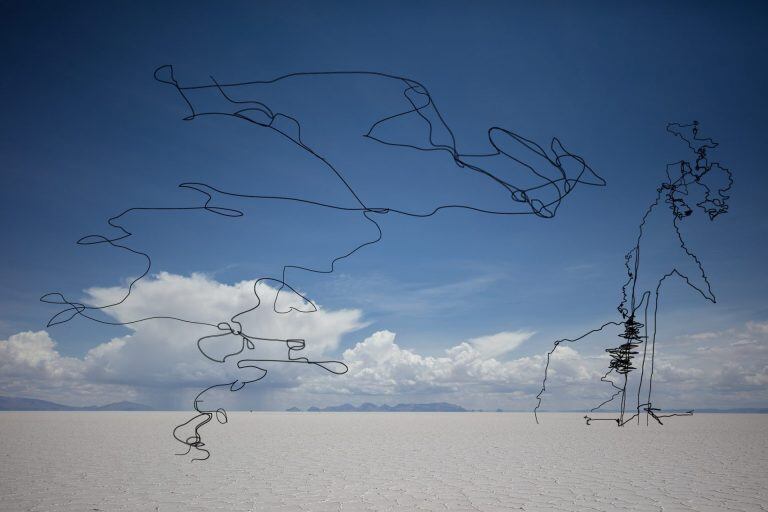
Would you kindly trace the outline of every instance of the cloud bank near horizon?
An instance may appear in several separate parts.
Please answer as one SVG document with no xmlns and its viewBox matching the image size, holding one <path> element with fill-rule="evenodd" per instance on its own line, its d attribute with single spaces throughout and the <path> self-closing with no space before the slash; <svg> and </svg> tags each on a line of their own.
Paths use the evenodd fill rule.
<svg viewBox="0 0 768 512">
<path fill-rule="evenodd" d="M 508 331 L 467 339 L 445 349 L 441 355 L 428 356 L 398 344 L 396 332 L 377 330 L 345 350 L 340 357 L 349 367 L 349 373 L 337 377 L 304 365 L 274 365 L 265 379 L 234 395 L 235 404 L 247 409 L 257 393 L 261 404 L 278 408 L 291 405 L 332 405 L 343 402 L 392 403 L 414 401 L 449 401 L 472 408 L 532 409 L 540 385 L 548 342 L 542 345 L 539 355 L 513 357 L 516 350 L 533 342 L 534 331 Z M 130 325 L 128 334 L 99 343 L 80 358 L 62 356 L 48 331 L 20 332 L 0 341 L 0 394 L 40 398 L 78 405 L 97 404 L 120 400 L 143 400 L 151 405 L 183 407 L 201 388 L 231 380 L 245 371 L 237 368 L 233 357 L 225 365 L 208 361 L 198 352 L 195 341 L 216 329 L 159 320 Z M 765 406 L 768 387 L 768 323 L 750 322 L 740 327 L 720 332 L 694 333 L 664 343 L 659 349 L 655 378 L 664 407 L 709 406 L 718 407 Z M 215 323 L 228 320 L 232 315 L 255 304 L 253 280 L 227 285 L 199 273 L 188 276 L 162 273 L 140 282 L 123 305 L 105 311 L 111 319 L 123 322 L 159 313 Z M 368 326 L 360 309 L 330 310 L 319 305 L 316 313 L 275 314 L 269 306 L 277 293 L 270 285 L 259 284 L 258 292 L 266 306 L 244 316 L 245 330 L 263 336 L 306 339 L 308 357 L 339 357 L 341 339 Z M 561 346 L 553 357 L 545 408 L 578 408 L 594 406 L 610 391 L 598 381 L 608 363 L 604 353 L 588 354 L 587 346 Z M 124 287 L 86 289 L 86 303 L 103 304 L 123 295 Z M 285 357 L 283 345 L 264 343 L 254 349 L 259 357 Z M 301 300 L 295 296 L 280 294 L 284 304 Z"/>
</svg>

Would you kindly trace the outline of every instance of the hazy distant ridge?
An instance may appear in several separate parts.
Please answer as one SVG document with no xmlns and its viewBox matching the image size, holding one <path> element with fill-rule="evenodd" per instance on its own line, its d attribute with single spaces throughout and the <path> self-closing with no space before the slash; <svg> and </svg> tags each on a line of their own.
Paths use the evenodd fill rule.
<svg viewBox="0 0 768 512">
<path fill-rule="evenodd" d="M 457 405 L 443 402 L 437 403 L 409 404 L 398 404 L 394 406 L 384 405 L 378 405 L 370 403 L 365 403 L 359 406 L 355 406 L 347 403 L 342 405 L 319 408 L 314 406 L 307 409 L 308 412 L 467 412 L 467 409 Z M 302 410 L 295 407 L 286 410 L 292 412 L 297 412 Z"/>
<path fill-rule="evenodd" d="M 69 406 L 43 400 L 13 397 L 0 397 L 0 411 L 150 411 L 154 409 L 146 405 L 127 401 L 123 401 L 100 406 Z"/>
<path fill-rule="evenodd" d="M 305 410 L 308 412 L 484 412 L 481 410 L 469 410 L 454 404 L 443 402 L 437 403 L 426 403 L 420 404 L 402 403 L 394 406 L 384 405 L 378 405 L 371 403 L 367 403 L 357 406 L 347 403 L 340 405 L 321 408 L 313 406 Z M 695 413 L 723 413 L 746 414 L 768 414 L 768 408 L 731 408 L 727 409 L 707 408 L 703 408 L 694 410 Z M 285 411 L 292 412 L 302 412 L 302 408 L 292 407 Z M 550 412 L 572 412 L 583 413 L 583 410 L 568 410 L 564 411 L 547 411 Z M 673 409 L 665 412 L 685 412 L 685 410 L 679 410 Z M 508 411 L 511 412 L 531 412 L 529 411 Z M 495 412 L 504 412 L 500 409 L 496 409 Z"/>
</svg>

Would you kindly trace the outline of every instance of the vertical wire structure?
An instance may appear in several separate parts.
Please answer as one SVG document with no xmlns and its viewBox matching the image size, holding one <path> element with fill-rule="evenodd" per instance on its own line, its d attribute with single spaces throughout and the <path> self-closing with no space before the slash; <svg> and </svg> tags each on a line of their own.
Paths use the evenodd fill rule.
<svg viewBox="0 0 768 512">
<path fill-rule="evenodd" d="M 646 425 L 651 418 L 663 425 L 662 418 L 693 415 L 693 410 L 681 413 L 664 413 L 652 403 L 654 367 L 657 335 L 657 322 L 661 287 L 667 279 L 676 276 L 708 301 L 717 302 L 707 274 L 697 255 L 688 247 L 679 226 L 698 209 L 711 221 L 728 212 L 728 193 L 733 184 L 733 173 L 718 162 L 710 160 L 709 152 L 719 145 L 712 139 L 699 136 L 699 123 L 694 121 L 687 124 L 669 123 L 666 128 L 667 132 L 683 140 L 691 154 L 688 158 L 666 165 L 666 178 L 657 188 L 655 198 L 642 216 L 634 246 L 625 254 L 626 281 L 621 288 L 622 299 L 617 309 L 621 317 L 619 321 L 611 321 L 576 338 L 556 340 L 547 354 L 542 384 L 534 411 L 536 422 L 546 389 L 551 358 L 561 344 L 577 342 L 610 326 L 622 328 L 619 345 L 604 350 L 609 356 L 608 368 L 600 380 L 611 385 L 611 396 L 588 412 L 584 417 L 587 424 L 597 421 L 613 421 L 622 426 L 646 412 Z M 663 219 L 663 225 L 671 226 L 674 240 L 682 251 L 682 259 L 694 270 L 686 271 L 674 266 L 651 276 L 652 287 L 644 289 L 638 282 L 645 276 L 647 266 L 641 268 L 641 250 L 652 217 Z M 610 404 L 617 405 L 618 413 L 615 417 L 595 417 L 590 415 Z M 630 375 L 639 370 L 634 406 L 631 404 Z"/>
</svg>

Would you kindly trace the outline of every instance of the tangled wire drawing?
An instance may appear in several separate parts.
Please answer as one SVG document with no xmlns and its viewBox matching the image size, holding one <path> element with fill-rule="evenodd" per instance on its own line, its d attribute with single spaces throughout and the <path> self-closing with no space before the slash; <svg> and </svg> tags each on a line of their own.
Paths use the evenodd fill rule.
<svg viewBox="0 0 768 512">
<path fill-rule="evenodd" d="M 129 282 L 120 299 L 104 304 L 87 304 L 68 298 L 61 292 L 47 293 L 40 300 L 61 307 L 48 322 L 49 327 L 79 318 L 106 325 L 125 326 L 146 322 L 180 322 L 201 329 L 196 345 L 201 355 L 214 364 L 236 361 L 236 368 L 252 372 L 249 377 L 212 385 L 201 390 L 193 401 L 193 417 L 173 429 L 173 436 L 186 450 L 178 455 L 192 454 L 191 460 L 205 460 L 211 457 L 200 430 L 214 419 L 222 425 L 228 421 L 224 408 L 207 406 L 205 396 L 213 390 L 237 391 L 264 378 L 271 363 L 304 364 L 338 375 L 346 373 L 349 369 L 342 361 L 309 359 L 301 354 L 307 346 L 307 339 L 279 337 L 246 329 L 243 317 L 264 305 L 258 289 L 265 284 L 277 287 L 277 292 L 271 306 L 274 313 L 283 315 L 317 312 L 317 306 L 290 284 L 289 274 L 298 271 L 329 275 L 345 259 L 382 240 L 383 234 L 379 219 L 387 214 L 419 219 L 431 217 L 444 210 L 466 210 L 484 214 L 508 216 L 531 215 L 546 219 L 554 217 L 563 200 L 579 185 L 605 186 L 605 181 L 590 168 L 583 158 L 567 150 L 558 138 L 552 138 L 548 149 L 512 131 L 496 126 L 487 130 L 488 149 L 483 152 L 460 152 L 454 135 L 426 87 L 413 79 L 384 73 L 367 71 L 334 71 L 293 73 L 262 81 L 222 83 L 211 77 L 209 84 L 185 85 L 177 81 L 172 65 L 162 65 L 155 70 L 154 79 L 175 90 L 190 113 L 183 120 L 226 118 L 257 129 L 265 129 L 288 141 L 293 148 L 314 160 L 341 185 L 351 203 L 324 202 L 301 195 L 269 195 L 239 190 L 225 190 L 211 183 L 183 182 L 178 186 L 196 194 L 197 200 L 189 205 L 132 206 L 109 218 L 106 223 L 117 232 L 113 235 L 91 234 L 78 239 L 77 244 L 83 246 L 105 245 L 143 260 L 143 272 Z M 357 216 L 370 230 L 371 236 L 363 242 L 339 252 L 331 261 L 314 267 L 285 264 L 280 276 L 262 277 L 253 282 L 253 306 L 217 320 L 160 315 L 115 322 L 104 317 L 104 311 L 126 302 L 137 284 L 152 272 L 152 260 L 148 252 L 131 245 L 132 232 L 127 229 L 124 218 L 138 212 L 155 215 L 171 212 L 201 212 L 230 219 L 243 218 L 243 210 L 216 205 L 234 198 L 249 201 L 297 203 L 314 208 L 335 210 L 345 215 Z M 422 211 L 391 207 L 363 197 L 344 173 L 305 132 L 299 117 L 259 97 L 253 87 L 263 85 L 313 87 L 326 78 L 345 79 L 353 77 L 382 82 L 396 92 L 394 100 L 401 107 L 373 120 L 359 133 L 372 144 L 391 147 L 393 151 L 433 152 L 449 156 L 452 168 L 471 173 L 499 188 L 508 196 L 508 209 L 498 209 L 469 204 L 444 204 Z M 421 135 L 386 133 L 393 123 L 407 122 L 422 128 Z M 257 354 L 265 344 L 280 344 L 285 351 L 283 358 L 266 358 Z M 292 293 L 301 300 L 287 308 L 278 306 L 279 293 Z M 225 340 L 237 347 L 223 355 L 214 354 L 212 348 Z M 508 175 L 495 172 L 484 161 L 508 168 Z"/>
<path fill-rule="evenodd" d="M 693 411 L 664 413 L 652 403 L 654 365 L 656 351 L 658 310 L 661 288 L 667 279 L 676 276 L 684 281 L 686 285 L 712 303 L 717 302 L 708 277 L 698 257 L 688 246 L 681 231 L 681 224 L 694 215 L 696 209 L 706 214 L 710 222 L 728 211 L 728 193 L 733 183 L 732 173 L 718 162 L 710 160 L 710 153 L 719 145 L 713 139 L 700 137 L 698 121 L 687 124 L 671 123 L 666 126 L 666 131 L 684 142 L 693 157 L 668 164 L 666 168 L 666 178 L 657 188 L 655 198 L 642 216 L 634 246 L 625 254 L 626 281 L 621 288 L 621 301 L 617 308 L 621 318 L 617 321 L 610 321 L 577 337 L 556 340 L 547 354 L 543 380 L 534 410 L 535 420 L 539 422 L 538 414 L 547 385 L 551 359 L 560 345 L 567 343 L 575 343 L 612 326 L 621 329 L 619 345 L 605 349 L 609 357 L 608 368 L 599 380 L 611 386 L 611 396 L 588 412 L 584 417 L 588 425 L 595 421 L 613 421 L 622 426 L 636 418 L 638 424 L 644 412 L 647 426 L 651 418 L 662 425 L 662 418 L 693 415 Z M 655 268 L 647 264 L 641 267 L 641 250 L 651 230 L 657 230 L 673 244 L 677 260 L 674 265 Z M 606 417 L 591 416 L 610 404 L 617 407 L 618 415 Z M 630 394 L 634 394 L 634 406 Z"/>
</svg>

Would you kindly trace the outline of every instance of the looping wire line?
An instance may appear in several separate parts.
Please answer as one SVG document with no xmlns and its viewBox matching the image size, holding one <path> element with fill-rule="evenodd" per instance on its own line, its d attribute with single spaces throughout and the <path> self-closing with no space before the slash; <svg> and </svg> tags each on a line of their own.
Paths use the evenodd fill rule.
<svg viewBox="0 0 768 512">
<path fill-rule="evenodd" d="M 246 331 L 241 320 L 243 316 L 262 307 L 259 284 L 274 283 L 277 288 L 271 310 L 278 314 L 317 312 L 317 306 L 288 283 L 288 271 L 302 271 L 319 274 L 333 274 L 337 264 L 383 239 L 383 232 L 377 218 L 382 215 L 398 215 L 411 218 L 429 218 L 444 210 L 458 209 L 494 215 L 532 215 L 547 219 L 554 217 L 562 201 L 580 184 L 603 187 L 606 182 L 588 166 L 583 158 L 567 150 L 558 138 L 551 139 L 548 151 L 536 143 L 512 131 L 496 126 L 488 128 L 487 137 L 492 151 L 475 153 L 463 153 L 458 150 L 456 136 L 444 119 L 427 88 L 415 80 L 385 73 L 368 71 L 334 71 L 293 73 L 262 81 L 222 83 L 211 77 L 211 84 L 183 85 L 177 80 L 172 65 L 162 65 L 154 71 L 156 81 L 172 86 L 179 94 L 190 113 L 182 119 L 188 121 L 205 117 L 226 117 L 270 130 L 291 142 L 297 150 L 310 156 L 325 167 L 344 187 L 354 202 L 355 207 L 313 200 L 298 196 L 266 195 L 227 190 L 202 182 L 183 182 L 178 187 L 201 194 L 204 201 L 201 205 L 134 207 L 108 219 L 107 224 L 118 231 L 118 236 L 88 235 L 77 241 L 79 245 L 106 245 L 141 257 L 145 261 L 142 273 L 130 282 L 123 296 L 117 301 L 102 305 L 88 305 L 66 298 L 62 292 L 51 292 L 40 298 L 44 302 L 65 307 L 53 315 L 48 323 L 48 327 L 68 322 L 78 317 L 107 325 L 126 326 L 149 321 L 173 321 L 213 328 L 215 333 L 198 337 L 196 344 L 201 354 L 211 362 L 223 363 L 230 358 L 239 358 L 236 368 L 258 370 L 258 375 L 252 379 L 215 384 L 204 389 L 196 396 L 193 405 L 196 415 L 173 429 L 173 437 L 187 449 L 178 455 L 199 454 L 191 460 L 207 460 L 211 455 L 202 439 L 201 429 L 215 419 L 221 425 L 228 421 L 226 410 L 206 408 L 204 396 L 207 392 L 220 388 L 234 392 L 267 376 L 263 363 L 296 363 L 316 366 L 332 374 L 341 375 L 348 371 L 347 365 L 337 360 L 311 360 L 298 354 L 307 347 L 305 339 L 286 339 L 257 335 Z M 202 211 L 229 218 L 239 218 L 245 215 L 241 210 L 213 205 L 214 193 L 216 197 L 301 204 L 360 216 L 373 230 L 369 239 L 339 254 L 324 266 L 313 267 L 285 264 L 280 277 L 262 277 L 254 281 L 255 304 L 223 321 L 210 321 L 158 315 L 118 322 L 94 316 L 125 303 L 139 281 L 149 275 L 153 264 L 149 254 L 127 245 L 126 240 L 133 235 L 121 222 L 125 215 L 136 212 L 159 213 L 186 211 Z M 372 206 L 359 195 L 352 184 L 330 160 L 308 142 L 296 117 L 273 108 L 258 99 L 239 99 L 235 97 L 246 86 L 277 83 L 297 79 L 316 80 L 331 77 L 365 77 L 401 85 L 405 104 L 402 110 L 374 121 L 362 136 L 384 146 L 426 152 L 447 152 L 457 167 L 480 175 L 505 190 L 515 208 L 506 210 L 491 209 L 467 204 L 442 204 L 429 210 L 412 211 L 384 206 Z M 410 117 L 427 126 L 428 134 L 425 140 L 394 140 L 379 133 L 389 122 Z M 518 186 L 483 167 L 469 162 L 470 158 L 478 160 L 501 158 L 511 166 L 538 181 L 533 186 Z M 208 90 L 219 96 L 232 109 L 219 111 L 197 109 L 190 92 Z M 258 343 L 281 343 L 287 350 L 286 358 L 268 359 L 246 357 L 246 352 L 255 350 Z M 231 335 L 240 339 L 238 349 L 223 356 L 212 355 L 209 346 Z M 280 294 L 286 290 L 298 297 L 301 307 L 291 305 L 282 309 L 277 305 Z M 524 161 L 502 148 L 500 139 L 511 143 L 537 163 Z M 436 141 L 436 129 L 448 134 L 447 141 Z M 182 434 L 183 429 L 192 428 L 192 434 Z"/>
<path fill-rule="evenodd" d="M 728 193 L 733 184 L 732 172 L 717 162 L 710 161 L 708 153 L 719 145 L 712 138 L 699 137 L 699 121 L 686 124 L 668 123 L 666 131 L 684 141 L 693 155 L 692 159 L 669 163 L 666 168 L 667 179 L 658 186 L 654 200 L 643 215 L 635 244 L 625 256 L 627 280 L 621 287 L 622 298 L 617 308 L 622 318 L 620 322 L 609 322 L 574 339 L 557 340 L 547 356 L 541 390 L 536 397 L 537 403 L 533 411 L 536 422 L 539 423 L 538 414 L 546 388 L 551 357 L 561 343 L 579 341 L 594 333 L 602 331 L 609 325 L 622 327 L 625 331 L 617 336 L 625 340 L 616 347 L 604 349 L 609 356 L 608 369 L 599 380 L 612 386 L 612 395 L 587 413 L 584 417 L 588 425 L 595 421 L 612 421 L 621 426 L 636 418 L 638 423 L 643 412 L 646 416 L 646 424 L 652 419 L 662 425 L 662 418 L 693 415 L 693 411 L 661 414 L 661 409 L 653 406 L 652 400 L 654 365 L 660 291 L 667 278 L 676 276 L 711 303 L 716 301 L 709 279 L 700 260 L 687 245 L 680 229 L 680 224 L 695 212 L 688 202 L 696 190 L 704 197 L 694 205 L 707 214 L 710 221 L 728 212 Z M 688 274 L 674 266 L 657 280 L 654 290 L 637 290 L 640 267 L 641 244 L 649 217 L 654 213 L 660 213 L 662 204 L 666 204 L 670 214 L 668 220 L 671 224 L 676 241 L 699 275 Z M 631 408 L 627 405 L 629 374 L 637 369 L 633 360 L 642 353 L 635 408 Z M 589 415 L 618 400 L 618 417 L 598 418 Z M 643 400 L 643 390 L 647 374 L 647 394 Z M 648 329 L 649 319 L 652 323 L 650 333 Z M 643 321 L 637 319 L 642 315 Z"/>
</svg>

